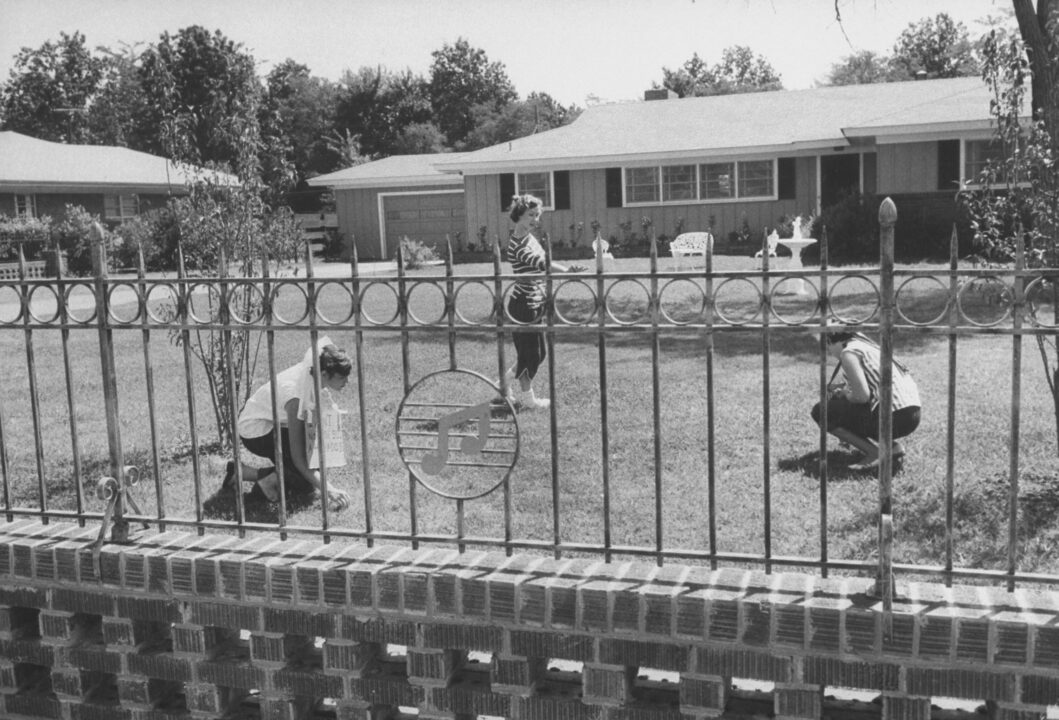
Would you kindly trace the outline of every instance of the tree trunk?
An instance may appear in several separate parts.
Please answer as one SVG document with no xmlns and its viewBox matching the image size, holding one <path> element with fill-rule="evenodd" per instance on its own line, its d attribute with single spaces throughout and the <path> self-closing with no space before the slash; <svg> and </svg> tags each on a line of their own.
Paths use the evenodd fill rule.
<svg viewBox="0 0 1059 720">
<path fill-rule="evenodd" d="M 1049 19 L 1059 7 L 1057 0 L 1037 0 L 1036 11 L 1031 0 L 1012 0 L 1015 14 L 1021 36 L 1025 44 L 1032 73 L 1032 113 L 1034 118 L 1044 121 L 1054 146 L 1059 144 L 1059 111 L 1056 104 L 1056 85 L 1059 73 L 1055 42 L 1049 31 Z"/>
</svg>

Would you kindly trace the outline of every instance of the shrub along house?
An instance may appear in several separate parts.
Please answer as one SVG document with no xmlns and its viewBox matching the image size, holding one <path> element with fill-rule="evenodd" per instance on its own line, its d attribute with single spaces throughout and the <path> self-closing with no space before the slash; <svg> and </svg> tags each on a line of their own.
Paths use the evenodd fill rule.
<svg viewBox="0 0 1059 720">
<path fill-rule="evenodd" d="M 505 238 L 510 226 L 505 210 L 513 193 L 530 192 L 542 197 L 548 210 L 541 225 L 553 241 L 589 243 L 594 220 L 604 237 L 617 238 L 642 231 L 646 218 L 654 235 L 672 238 L 680 231 L 712 230 L 720 249 L 734 243 L 733 252 L 752 252 L 761 244 L 762 230 L 776 226 L 779 217 L 818 213 L 850 191 L 893 197 L 899 209 L 898 233 L 906 243 L 946 243 L 957 209 L 953 198 L 963 179 L 973 178 L 993 152 L 989 90 L 977 77 L 676 99 L 664 91 L 648 91 L 644 101 L 589 106 L 572 124 L 468 153 L 420 157 L 421 175 L 402 177 L 404 203 L 417 194 L 416 182 L 433 191 L 443 186 L 443 173 L 449 173 L 448 191 L 454 203 L 462 190 L 464 244 L 480 236 Z M 369 197 L 386 191 L 372 167 L 404 160 L 389 158 L 316 179 L 342 189 L 335 178 L 356 171 L 359 191 Z M 393 256 L 393 242 L 380 243 L 377 234 L 367 241 L 358 234 L 358 246 L 365 257 Z M 345 211 L 378 218 L 383 200 Z M 386 205 L 386 218 L 400 219 L 400 209 Z M 365 253 L 377 247 L 382 256 Z M 345 220 L 340 202 L 339 225 Z"/>
</svg>

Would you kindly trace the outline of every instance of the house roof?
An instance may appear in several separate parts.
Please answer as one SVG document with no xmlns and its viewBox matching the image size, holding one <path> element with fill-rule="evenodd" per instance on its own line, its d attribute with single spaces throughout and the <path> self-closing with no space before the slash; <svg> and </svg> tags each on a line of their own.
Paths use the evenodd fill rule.
<svg viewBox="0 0 1059 720">
<path fill-rule="evenodd" d="M 114 146 L 65 144 L 37 139 L 11 131 L 0 132 L 0 189 L 23 192 L 107 190 L 118 192 L 182 192 L 187 182 L 193 179 L 198 169 L 147 153 Z M 237 182 L 233 175 L 219 174 L 222 182 L 232 183 Z"/>
<path fill-rule="evenodd" d="M 440 160 L 457 161 L 466 153 L 435 153 L 428 154 L 392 156 L 358 165 L 331 173 L 310 178 L 307 183 L 312 186 L 328 186 L 343 189 L 435 185 L 451 185 L 462 186 L 462 179 L 457 175 L 438 171 L 433 165 Z"/>
<path fill-rule="evenodd" d="M 852 145 L 950 137 L 956 132 L 988 132 L 991 125 L 989 89 L 979 77 L 826 87 L 811 89 L 605 104 L 587 108 L 572 124 L 473 152 L 445 157 L 436 163 L 436 170 L 477 174 L 502 171 L 605 166 L 700 156 L 706 157 L 762 155 Z"/>
</svg>

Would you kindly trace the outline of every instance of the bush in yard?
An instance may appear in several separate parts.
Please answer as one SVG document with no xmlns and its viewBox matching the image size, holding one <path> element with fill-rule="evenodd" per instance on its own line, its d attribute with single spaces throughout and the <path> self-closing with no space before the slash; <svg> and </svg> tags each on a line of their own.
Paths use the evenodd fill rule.
<svg viewBox="0 0 1059 720">
<path fill-rule="evenodd" d="M 123 223 L 114 230 L 120 241 L 115 243 L 113 255 L 115 264 L 122 267 L 133 268 L 138 266 L 138 257 L 141 247 L 146 271 L 174 271 L 178 264 L 178 251 L 180 236 L 180 229 L 178 221 L 173 211 L 167 207 L 138 216 Z"/>
<path fill-rule="evenodd" d="M 423 267 L 426 263 L 437 261 L 438 257 L 433 248 L 418 241 L 412 240 L 405 236 L 401 242 L 402 257 L 405 269 L 417 269 Z"/>
<path fill-rule="evenodd" d="M 66 256 L 68 273 L 77 276 L 90 276 L 93 270 L 92 261 L 93 243 L 90 232 L 93 224 L 98 223 L 102 226 L 99 216 L 93 215 L 82 207 L 66 204 L 63 220 L 52 225 L 52 247 L 57 243 Z M 105 230 L 104 237 L 109 253 L 113 246 L 113 236 Z"/>
<path fill-rule="evenodd" d="M 812 237 L 821 238 L 821 226 L 826 227 L 828 247 L 828 263 L 834 265 L 864 263 L 878 263 L 879 257 L 878 210 L 880 201 L 873 195 L 865 195 L 858 192 L 847 192 L 836 203 L 823 209 L 812 231 Z M 819 242 L 804 248 L 802 259 L 807 264 L 819 263 Z"/>
</svg>

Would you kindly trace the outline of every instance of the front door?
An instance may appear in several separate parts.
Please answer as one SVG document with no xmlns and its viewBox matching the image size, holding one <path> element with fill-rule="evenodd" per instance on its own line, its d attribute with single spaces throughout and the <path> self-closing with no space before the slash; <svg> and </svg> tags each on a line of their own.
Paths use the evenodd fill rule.
<svg viewBox="0 0 1059 720">
<path fill-rule="evenodd" d="M 850 154 L 848 155 L 839 155 L 821 156 L 820 160 L 821 182 L 821 208 L 830 207 L 851 191 L 856 192 L 861 192 L 860 179 L 860 154 Z"/>
</svg>

